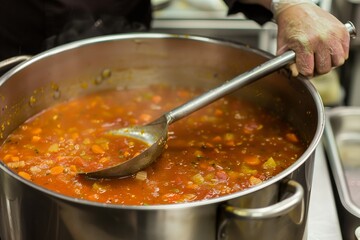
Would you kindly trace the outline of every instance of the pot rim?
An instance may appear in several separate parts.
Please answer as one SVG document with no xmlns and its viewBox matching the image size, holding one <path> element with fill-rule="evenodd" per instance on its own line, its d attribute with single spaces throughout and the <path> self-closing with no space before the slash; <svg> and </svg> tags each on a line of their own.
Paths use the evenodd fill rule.
<svg viewBox="0 0 360 240">
<path fill-rule="evenodd" d="M 258 191 L 268 186 L 273 184 L 291 174 L 296 169 L 300 167 L 315 151 L 321 139 L 324 130 L 325 122 L 325 112 L 321 97 L 312 83 L 305 77 L 299 76 L 298 78 L 307 88 L 314 99 L 317 111 L 317 128 L 314 137 L 303 154 L 298 158 L 296 162 L 278 174 L 258 185 L 227 195 L 215 198 L 182 203 L 151 205 L 123 205 L 100 203 L 71 197 L 51 191 L 21 177 L 8 168 L 1 160 L 0 163 L 0 169 L 24 184 L 56 199 L 68 202 L 96 207 L 133 210 L 144 210 L 146 211 L 155 210 L 179 209 L 196 207 L 219 203 Z M 245 45 L 241 43 L 228 40 L 192 35 L 178 35 L 162 33 L 127 33 L 123 34 L 109 35 L 90 38 L 77 41 L 62 45 L 42 52 L 19 64 L 0 77 L 0 87 L 9 78 L 17 72 L 37 61 L 62 52 L 68 51 L 88 45 L 105 42 L 117 41 L 133 39 L 180 39 L 204 42 L 230 46 L 235 48 L 244 47 L 248 50 L 269 58 L 274 57 L 274 55 L 259 49 L 253 48 Z"/>
</svg>

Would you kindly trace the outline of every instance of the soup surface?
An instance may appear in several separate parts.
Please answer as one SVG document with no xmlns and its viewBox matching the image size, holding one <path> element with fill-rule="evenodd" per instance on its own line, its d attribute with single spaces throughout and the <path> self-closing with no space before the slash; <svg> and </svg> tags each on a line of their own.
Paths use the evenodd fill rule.
<svg viewBox="0 0 360 240">
<path fill-rule="evenodd" d="M 24 178 L 53 191 L 76 198 L 113 204 L 140 205 L 166 204 L 201 200 L 217 197 L 242 190 L 261 183 L 279 173 L 293 163 L 305 151 L 305 145 L 297 138 L 296 130 L 282 120 L 259 107 L 235 98 L 224 98 L 171 125 L 166 149 L 162 156 L 151 166 L 130 177 L 121 179 L 91 179 L 77 175 L 77 172 L 95 170 L 132 157 L 144 149 L 146 145 L 133 139 L 108 134 L 109 130 L 140 124 L 145 124 L 155 119 L 165 112 L 200 94 L 198 90 L 160 85 L 156 85 L 146 88 L 105 91 L 75 99 L 47 109 L 25 122 L 6 139 L 0 149 L 0 158 L 14 171 Z"/>
</svg>

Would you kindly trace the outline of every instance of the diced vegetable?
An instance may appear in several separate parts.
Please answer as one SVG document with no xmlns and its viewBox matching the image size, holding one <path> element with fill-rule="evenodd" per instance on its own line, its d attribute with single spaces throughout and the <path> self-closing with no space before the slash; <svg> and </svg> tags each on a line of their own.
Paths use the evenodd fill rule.
<svg viewBox="0 0 360 240">
<path fill-rule="evenodd" d="M 194 156 L 198 158 L 200 158 L 204 157 L 204 153 L 200 150 L 196 150 L 194 153 Z"/>
<path fill-rule="evenodd" d="M 48 152 L 50 152 L 54 153 L 59 151 L 59 145 L 56 143 L 53 144 L 49 146 L 51 147 L 48 148 Z"/>
<path fill-rule="evenodd" d="M 95 144 L 91 146 L 91 151 L 94 153 L 99 154 L 103 154 L 105 152 L 103 148 L 96 144 Z"/>
<path fill-rule="evenodd" d="M 136 173 L 135 178 L 135 179 L 143 181 L 147 179 L 147 172 L 145 171 L 140 171 Z"/>
<path fill-rule="evenodd" d="M 199 173 L 195 175 L 191 178 L 194 183 L 197 184 L 202 184 L 204 181 L 204 177 Z"/>
<path fill-rule="evenodd" d="M 263 182 L 262 181 L 262 180 L 256 177 L 252 176 L 249 178 L 249 182 L 251 186 L 257 185 Z"/>
<path fill-rule="evenodd" d="M 33 142 L 37 142 L 40 141 L 41 137 L 37 135 L 33 136 L 31 141 Z"/>
<path fill-rule="evenodd" d="M 31 180 L 31 175 L 23 171 L 19 171 L 21 172 L 18 172 L 18 176 L 19 175 L 24 178 L 28 180 Z"/>
<path fill-rule="evenodd" d="M 55 175 L 56 175 L 60 174 L 64 172 L 64 167 L 62 166 L 54 166 L 56 167 L 52 167 L 50 170 L 50 174 Z"/>
<path fill-rule="evenodd" d="M 16 161 L 14 162 L 8 162 L 7 165 L 9 168 L 15 168 L 13 169 L 21 168 L 25 166 L 25 161 Z"/>
<path fill-rule="evenodd" d="M 106 192 L 106 188 L 97 182 L 92 185 L 92 190 L 97 192 L 98 193 L 102 194 L 102 193 Z"/>
<path fill-rule="evenodd" d="M 286 136 L 287 139 L 292 142 L 297 143 L 299 142 L 299 140 L 296 134 L 292 133 L 287 133 Z"/>
<path fill-rule="evenodd" d="M 239 98 L 225 97 L 195 112 L 184 119 L 170 126 L 164 152 L 154 163 L 147 168 L 128 178 L 92 179 L 76 174 L 80 172 L 94 171 L 115 165 L 136 156 L 149 146 L 138 139 L 111 134 L 111 130 L 129 126 L 146 124 L 166 111 L 182 104 L 194 96 L 198 96 L 202 92 L 193 88 L 164 85 L 151 85 L 146 88 L 133 87 L 94 93 L 61 103 L 47 109 L 28 120 L 6 138 L 0 148 L 0 159 L 10 168 L 21 176 L 49 189 L 72 197 L 110 204 L 137 205 L 166 204 L 195 201 L 217 197 L 236 192 L 248 187 L 256 185 L 274 176 L 294 162 L 306 147 L 295 133 L 297 129 L 258 106 Z M 2 132 L 7 133 L 9 124 L 1 123 Z M 120 76 L 128 78 L 133 76 Z"/>
<path fill-rule="evenodd" d="M 270 169 L 275 169 L 277 165 L 275 161 L 271 156 L 267 161 L 263 163 L 263 169 L 269 170 Z"/>
<path fill-rule="evenodd" d="M 245 156 L 244 162 L 248 165 L 252 166 L 256 166 L 260 164 L 261 162 L 261 160 L 257 157 L 259 156 L 247 156 L 246 158 Z"/>
</svg>

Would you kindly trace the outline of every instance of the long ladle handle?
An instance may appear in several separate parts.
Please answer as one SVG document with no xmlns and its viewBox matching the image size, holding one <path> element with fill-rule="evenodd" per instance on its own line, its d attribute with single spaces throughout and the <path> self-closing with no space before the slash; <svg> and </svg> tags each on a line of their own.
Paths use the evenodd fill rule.
<svg viewBox="0 0 360 240">
<path fill-rule="evenodd" d="M 186 116 L 215 101 L 226 95 L 231 93 L 238 89 L 259 79 L 269 74 L 274 72 L 287 65 L 295 61 L 295 52 L 291 50 L 273 58 L 242 74 L 207 92 L 170 111 L 166 115 L 167 120 L 169 124 L 181 119 Z M 354 26 L 351 22 L 347 22 L 345 25 L 349 33 L 352 38 L 356 37 L 356 30 Z"/>
</svg>

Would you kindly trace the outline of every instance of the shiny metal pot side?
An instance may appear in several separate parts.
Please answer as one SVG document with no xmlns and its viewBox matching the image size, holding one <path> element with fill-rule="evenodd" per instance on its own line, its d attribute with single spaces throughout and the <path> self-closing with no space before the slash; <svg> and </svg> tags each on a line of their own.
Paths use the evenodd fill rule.
<svg viewBox="0 0 360 240">
<path fill-rule="evenodd" d="M 324 111 L 320 96 L 308 80 L 300 78 L 290 78 L 285 70 L 273 74 L 234 93 L 235 96 L 247 99 L 283 117 L 300 130 L 301 136 L 308 144 L 307 150 L 293 165 L 268 181 L 246 190 L 218 198 L 189 203 L 148 206 L 127 206 L 102 204 L 71 198 L 52 192 L 23 179 L 0 163 L 0 235 L 2 239 L 100 239 L 104 240 L 119 239 L 163 240 L 176 239 L 186 240 L 237 239 L 289 239 L 306 239 L 306 224 L 311 185 L 314 154 L 324 129 Z M 206 87 L 210 88 L 242 72 L 254 67 L 272 57 L 268 54 L 239 44 L 193 36 L 178 36 L 162 34 L 124 34 L 88 39 L 55 48 L 31 58 L 13 68 L 0 78 L 0 104 L 1 108 L 0 121 L 0 132 L 1 142 L 12 131 L 29 117 L 54 104 L 88 93 L 105 89 L 137 87 L 157 83 L 170 83 L 174 85 Z"/>
</svg>

